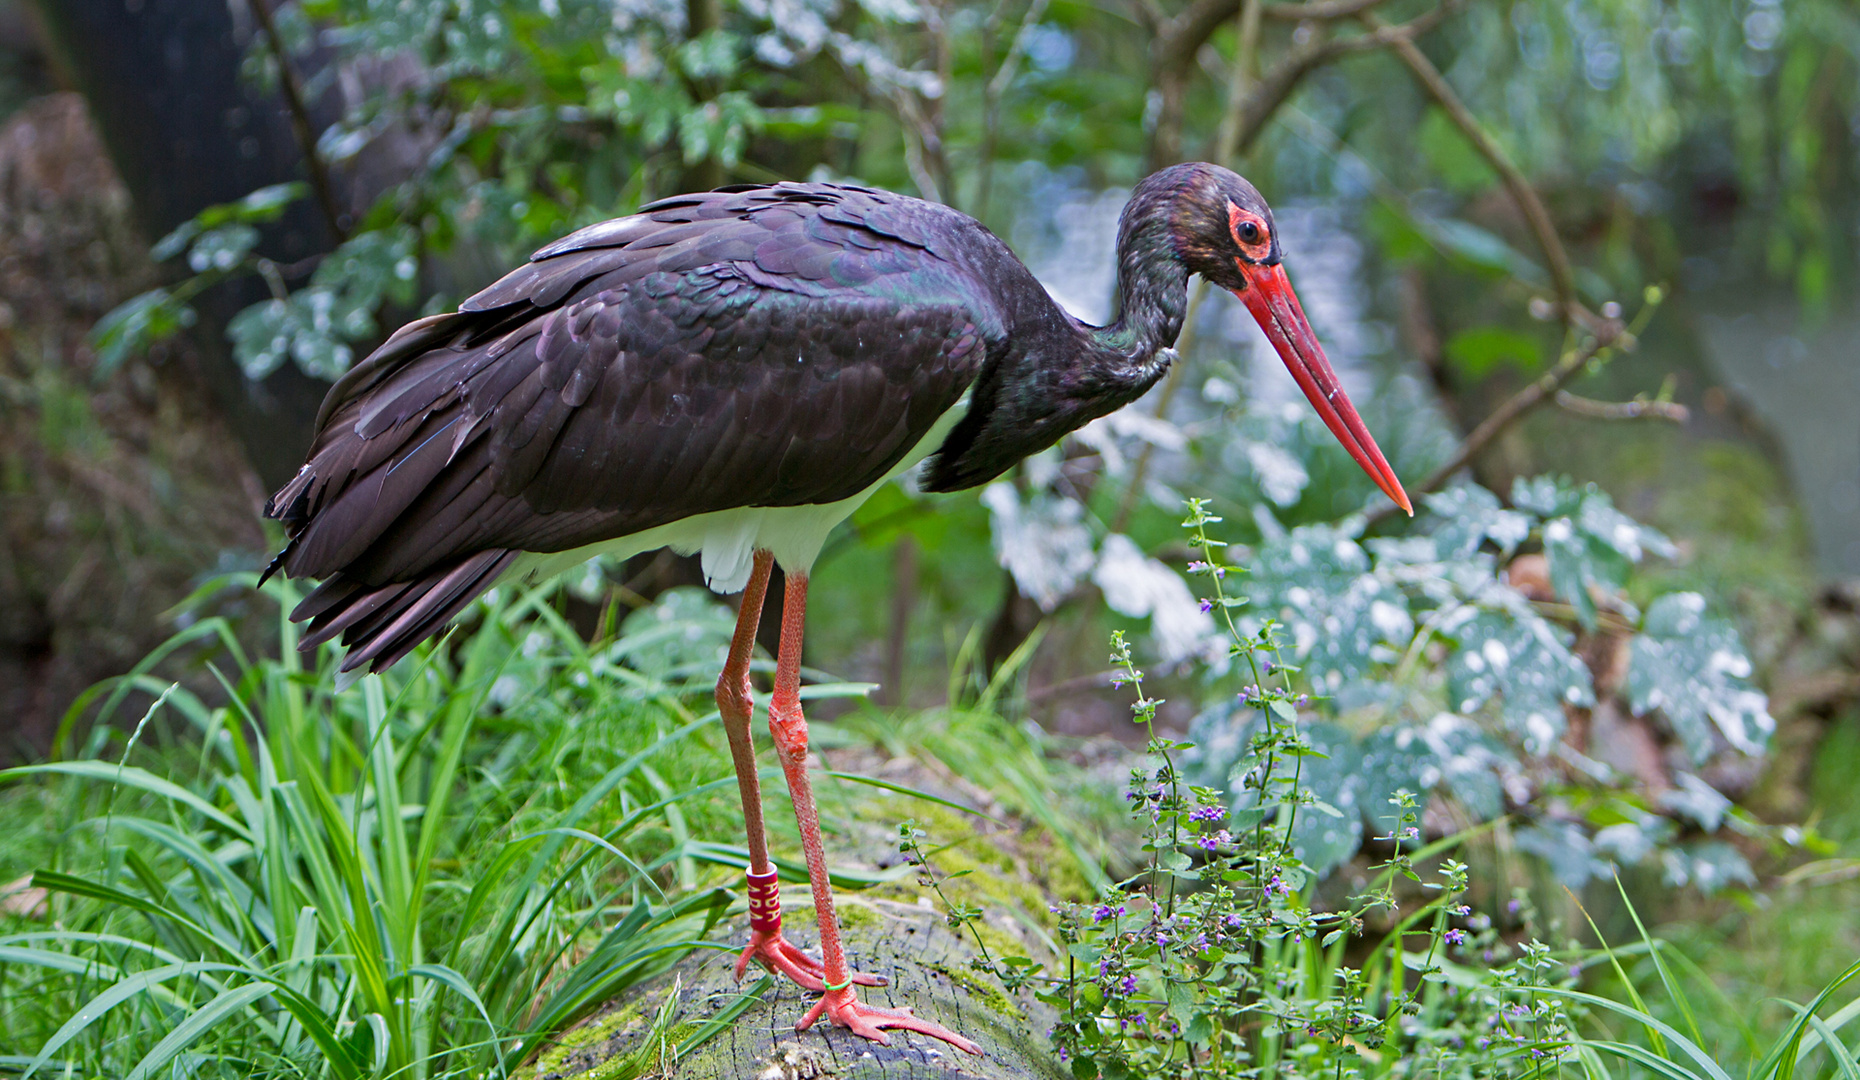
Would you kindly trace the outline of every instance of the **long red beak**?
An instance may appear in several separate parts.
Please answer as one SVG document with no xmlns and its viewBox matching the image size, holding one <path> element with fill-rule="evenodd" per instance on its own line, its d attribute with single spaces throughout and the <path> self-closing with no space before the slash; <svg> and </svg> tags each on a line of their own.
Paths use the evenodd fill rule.
<svg viewBox="0 0 1860 1080">
<path fill-rule="evenodd" d="M 1241 263 L 1240 268 L 1249 281 L 1249 287 L 1235 293 L 1245 303 L 1318 413 L 1349 454 L 1387 496 L 1412 517 L 1412 505 L 1400 483 L 1341 386 L 1313 332 L 1281 264 L 1264 265 Z"/>
</svg>

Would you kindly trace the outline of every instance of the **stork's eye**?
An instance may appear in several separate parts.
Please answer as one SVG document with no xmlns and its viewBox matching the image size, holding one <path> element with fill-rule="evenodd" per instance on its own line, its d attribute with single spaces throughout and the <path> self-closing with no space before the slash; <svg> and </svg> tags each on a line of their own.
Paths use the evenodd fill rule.
<svg viewBox="0 0 1860 1080">
<path fill-rule="evenodd" d="M 1261 229 L 1257 223 L 1250 221 L 1245 221 L 1238 225 L 1237 233 L 1246 244 L 1257 244 L 1261 237 Z"/>
</svg>

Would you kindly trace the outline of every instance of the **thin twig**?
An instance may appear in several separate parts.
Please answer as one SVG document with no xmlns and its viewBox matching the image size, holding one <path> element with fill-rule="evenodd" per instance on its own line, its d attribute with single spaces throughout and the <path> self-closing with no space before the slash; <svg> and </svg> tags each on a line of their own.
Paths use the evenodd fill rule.
<svg viewBox="0 0 1860 1080">
<path fill-rule="evenodd" d="M 1575 395 L 1565 390 L 1559 390 L 1555 396 L 1555 403 L 1564 410 L 1587 417 L 1613 421 L 1643 419 L 1653 419 L 1684 424 L 1689 418 L 1689 411 L 1686 406 L 1675 402 L 1653 399 L 1638 399 L 1626 402 L 1605 402 Z"/>
<path fill-rule="evenodd" d="M 1358 15 L 1379 4 L 1380 0 L 1313 0 L 1305 3 L 1281 3 L 1264 5 L 1262 12 L 1263 16 L 1283 21 L 1318 21 L 1342 19 Z"/>
<path fill-rule="evenodd" d="M 251 8 L 258 21 L 279 70 L 279 81 L 295 135 L 304 158 L 312 187 L 322 212 L 333 234 L 339 243 L 348 239 L 348 230 L 344 227 L 326 166 L 319 151 L 296 71 L 275 26 L 268 0 L 251 0 Z"/>
<path fill-rule="evenodd" d="M 1239 129 L 1237 152 L 1246 151 L 1302 80 L 1313 71 L 1345 55 L 1387 48 L 1417 50 L 1412 39 L 1433 29 L 1461 5 L 1462 0 L 1446 0 L 1434 9 L 1405 23 L 1397 24 L 1378 23 L 1372 31 L 1354 37 L 1338 38 L 1320 37 L 1309 45 L 1287 57 L 1261 78 L 1258 86 L 1247 102 Z"/>
<path fill-rule="evenodd" d="M 1160 96 L 1161 106 L 1150 141 L 1150 166 L 1160 168 L 1179 160 L 1187 75 L 1201 49 L 1218 29 L 1241 12 L 1245 0 L 1195 0 L 1173 17 L 1155 18 L 1151 49 L 1153 86 Z M 1356 14 L 1384 0 L 1342 0 L 1352 5 L 1349 14 Z M 1250 140 L 1242 140 L 1239 147 L 1244 148 Z"/>
<path fill-rule="evenodd" d="M 1075 677 L 1028 690 L 1025 696 L 1027 704 L 1038 704 L 1051 699 L 1086 691 L 1100 690 L 1116 685 L 1113 681 L 1116 671 L 1103 671 Z"/>
<path fill-rule="evenodd" d="M 1618 344 L 1625 344 L 1631 339 L 1620 321 L 1606 320 L 1583 347 L 1570 351 L 1548 372 L 1519 391 L 1501 405 L 1475 428 L 1451 459 L 1412 490 L 1417 495 L 1436 491 L 1461 469 L 1467 466 L 1483 449 L 1525 415 L 1549 400 L 1604 350 Z M 1398 510 L 1391 504 L 1367 516 L 1371 525 Z"/>
<path fill-rule="evenodd" d="M 1528 224 L 1548 265 L 1560 317 L 1569 322 L 1585 322 L 1592 333 L 1599 331 L 1596 321 L 1577 301 L 1571 264 L 1548 212 L 1528 180 L 1476 118 L 1437 69 L 1411 40 L 1392 41 L 1393 50 L 1473 147 L 1497 173 Z M 1358 17 L 1369 27 L 1380 29 L 1388 25 L 1373 12 L 1366 11 Z"/>
</svg>

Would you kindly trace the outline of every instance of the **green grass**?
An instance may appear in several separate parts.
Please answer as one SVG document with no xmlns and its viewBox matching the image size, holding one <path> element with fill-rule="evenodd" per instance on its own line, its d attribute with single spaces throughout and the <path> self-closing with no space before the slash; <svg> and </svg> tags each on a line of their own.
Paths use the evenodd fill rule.
<svg viewBox="0 0 1860 1080">
<path fill-rule="evenodd" d="M 6 832 L 0 874 L 25 874 L 51 893 L 49 922 L 12 917 L 0 929 L 0 1061 L 29 1074 L 56 1071 L 143 1079 L 169 1068 L 345 1077 L 504 1072 L 534 1040 L 702 946 L 731 900 L 698 870 L 706 858 L 694 838 L 740 818 L 715 716 L 693 711 L 686 670 L 708 662 L 655 626 L 591 650 L 556 615 L 541 591 L 495 603 L 463 640 L 338 695 L 329 654 L 313 672 L 299 667 L 292 626 L 280 620 L 281 661 L 246 657 L 230 624 L 214 616 L 192 623 L 163 652 L 212 652 L 208 673 L 230 704 L 212 708 L 187 688 L 138 673 L 99 687 L 71 711 L 114 713 L 133 690 L 155 698 L 131 732 L 98 723 L 77 755 L 0 774 Z M 295 601 L 287 585 L 269 588 L 284 611 Z M 703 645 L 707 627 L 680 626 Z"/>
<path fill-rule="evenodd" d="M 496 596 L 445 643 L 339 694 L 330 651 L 303 667 L 284 619 L 295 592 L 276 582 L 256 601 L 247 577 L 218 580 L 189 602 L 194 620 L 134 673 L 98 686 L 72 708 L 53 761 L 0 773 L 0 883 L 26 875 L 50 893 L 45 914 L 0 914 L 0 1071 L 45 1076 L 428 1077 L 506 1075 L 551 1034 L 700 949 L 717 949 L 742 853 L 736 789 L 709 691 L 730 631 L 730 613 L 698 593 L 672 594 L 589 645 L 558 615 L 554 588 Z M 1799 884 L 1728 926 L 1667 930 L 1612 953 L 1555 953 L 1550 983 L 1531 983 L 1583 1022 L 1579 1063 L 1589 1076 L 1860 1080 L 1850 1062 L 1860 1017 L 1856 884 Z M 821 747 L 872 747 L 988 793 L 992 812 L 1040 824 L 1054 856 L 1041 872 L 1048 887 L 1083 901 L 1131 869 L 1133 842 L 1106 840 L 1123 809 L 1115 791 L 1095 791 L 1039 731 L 1008 717 L 1016 664 L 983 685 L 958 652 L 952 707 L 913 711 L 858 710 L 815 730 Z M 729 1019 L 678 1017 L 675 996 L 641 1004 L 655 1031 L 612 1075 L 644 1076 L 722 1030 Z M 867 806 L 860 792 L 950 804 L 890 781 L 837 772 L 822 788 L 827 827 Z M 1516 1040 L 1487 1050 L 1466 1039 L 1455 1075 L 1529 1075 Z M 210 612 L 242 607 L 275 627 L 280 660 L 248 655 L 236 625 Z M 1419 1034 L 1467 1010 L 1429 983 Z M 847 889 L 897 881 L 910 867 L 874 872 L 836 866 L 835 883 Z M 982 890 L 979 901 L 1037 916 L 1037 897 Z M 1417 1075 L 1422 1057 L 1376 1056 L 1374 1075 Z M 778 858 L 795 849 L 788 815 L 770 814 Z M 822 676 L 806 689 L 809 697 L 859 694 Z M 1332 978 L 1290 991 L 1322 1006 Z M 1575 959 L 1591 972 L 1579 989 L 1558 975 Z M 192 672 L 179 683 L 153 677 L 156 669 Z M 777 858 L 790 880 L 803 876 L 793 859 Z M 780 799 L 779 772 L 769 768 L 769 798 Z"/>
<path fill-rule="evenodd" d="M 1656 1076 L 1676 1080 L 1791 1080 L 1796 1077 L 1860 1080 L 1852 1046 L 1860 1035 L 1860 961 L 1850 961 L 1804 1004 L 1784 998 L 1733 998 L 1685 954 L 1651 935 L 1623 889 L 1620 895 L 1634 921 L 1640 939 L 1632 960 L 1605 942 L 1600 954 L 1614 979 L 1594 992 L 1548 988 L 1538 992 L 1589 1007 L 1591 1021 L 1577 1048 L 1587 1077 Z"/>
<path fill-rule="evenodd" d="M 469 625 L 390 671 L 339 693 L 332 649 L 301 665 L 293 626 L 279 616 L 298 600 L 289 583 L 272 583 L 258 602 L 248 574 L 213 581 L 182 607 L 189 624 L 129 675 L 96 686 L 71 708 L 51 762 L 0 772 L 0 883 L 27 875 L 50 894 L 46 915 L 0 914 L 0 1072 L 145 1078 L 166 1072 L 351 1078 L 506 1075 L 549 1035 L 699 949 L 717 949 L 744 856 L 737 789 L 711 693 L 734 620 L 706 594 L 682 589 L 624 620 L 616 634 L 590 645 L 556 611 L 557 588 L 494 595 Z M 1033 733 L 992 710 L 996 686 L 973 708 L 892 716 L 869 710 L 816 730 L 823 744 L 888 746 L 1002 791 L 1004 808 L 1050 825 L 1058 864 L 1096 865 L 1103 848 L 1083 798 L 1052 795 L 1079 787 Z M 842 827 L 859 791 L 943 801 L 889 781 L 838 773 L 821 787 L 828 831 Z M 649 1041 L 676 1058 L 723 1027 L 676 1016 L 671 997 Z M 263 611 L 281 659 L 248 656 L 239 627 L 213 610 Z M 790 815 L 769 814 L 778 865 L 788 880 L 805 880 Z M 911 876 L 908 865 L 875 872 L 834 866 L 835 885 L 855 889 Z M 859 696 L 865 689 L 817 677 L 803 697 Z M 782 799 L 779 769 L 763 770 L 767 798 Z M 644 1072 L 659 1059 L 642 1057 L 619 1071 Z M 189 669 L 179 684 L 151 672 Z"/>
</svg>

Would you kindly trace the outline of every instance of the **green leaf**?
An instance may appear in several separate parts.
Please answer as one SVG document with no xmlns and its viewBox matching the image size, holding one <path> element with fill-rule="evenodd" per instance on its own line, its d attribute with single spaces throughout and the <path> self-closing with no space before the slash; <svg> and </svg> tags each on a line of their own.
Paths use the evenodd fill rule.
<svg viewBox="0 0 1860 1080">
<path fill-rule="evenodd" d="M 1589 669 L 1569 650 L 1570 636 L 1535 613 L 1520 597 L 1506 597 L 1495 584 L 1487 593 L 1496 606 L 1464 608 L 1458 616 L 1443 623 L 1439 633 L 1456 643 L 1447 664 L 1450 704 L 1459 713 L 1473 713 L 1495 697 L 1502 699 L 1504 723 L 1532 753 L 1548 753 L 1565 728 L 1565 706 L 1590 707 L 1595 701 Z"/>
<path fill-rule="evenodd" d="M 1197 1000 L 1193 990 L 1186 984 L 1171 979 L 1164 982 L 1168 1013 L 1176 1023 L 1185 1027 L 1191 1023 L 1196 1013 Z"/>
<path fill-rule="evenodd" d="M 1294 654 L 1287 658 L 1303 667 L 1317 692 L 1330 693 L 1363 677 L 1377 662 L 1393 662 L 1412 637 L 1414 626 L 1407 599 L 1402 591 L 1371 573 L 1369 556 L 1355 540 L 1336 527 L 1325 525 L 1303 525 L 1257 549 L 1246 584 L 1254 604 L 1249 609 L 1248 624 L 1266 617 L 1276 618 L 1290 630 L 1286 637 Z"/>
<path fill-rule="evenodd" d="M 1543 859 L 1559 883 L 1570 890 L 1580 890 L 1591 878 L 1605 878 L 1610 872 L 1610 865 L 1595 856 L 1592 842 L 1578 827 L 1569 823 L 1546 819 L 1541 822 L 1522 826 L 1513 832 L 1513 841 L 1518 849 L 1538 856 Z"/>
<path fill-rule="evenodd" d="M 1658 709 L 1666 718 L 1694 761 L 1703 763 L 1715 750 L 1714 733 L 1737 750 L 1751 754 L 1761 753 L 1775 727 L 1765 696 L 1748 683 L 1753 668 L 1736 631 L 1728 622 L 1708 615 L 1703 595 L 1684 591 L 1660 596 L 1648 609 L 1639 635 L 1633 640 L 1627 683 L 1630 706 L 1638 716 Z"/>
<path fill-rule="evenodd" d="M 1440 561 L 1455 562 L 1469 560 L 1487 540 L 1491 541 L 1507 556 L 1530 535 L 1531 521 L 1529 515 L 1502 508 L 1495 494 L 1475 484 L 1461 484 L 1444 492 L 1425 496 L 1424 501 L 1429 511 L 1444 519 L 1432 534 Z"/>
<path fill-rule="evenodd" d="M 194 273 L 227 272 L 239 266 L 259 241 L 258 229 L 246 224 L 234 223 L 204 232 L 193 243 L 188 254 L 188 266 Z"/>
<path fill-rule="evenodd" d="M 1461 267 L 1491 277 L 1515 277 L 1528 284 L 1539 285 L 1547 281 L 1547 276 L 1539 266 L 1494 233 L 1465 221 L 1451 218 L 1419 217 L 1418 224 L 1436 250 Z"/>
<path fill-rule="evenodd" d="M 98 321 L 90 331 L 89 342 L 98 355 L 93 377 L 99 381 L 107 379 L 131 356 L 143 354 L 154 344 L 167 338 L 194 324 L 196 317 L 194 309 L 178 300 L 165 288 L 157 288 L 141 294 L 115 307 Z"/>
<path fill-rule="evenodd" d="M 1448 360 L 1470 378 L 1483 378 L 1502 366 L 1509 366 L 1527 373 L 1536 371 L 1543 366 L 1543 350 L 1538 340 L 1530 335 L 1498 326 L 1483 326 L 1462 331 L 1449 338 L 1443 349 Z"/>
<path fill-rule="evenodd" d="M 1414 136 L 1415 144 L 1423 156 L 1449 188 L 1457 193 L 1468 194 L 1493 185 L 1498 179 L 1486 160 L 1452 122 L 1442 109 L 1431 106 Z"/>
<path fill-rule="evenodd" d="M 1590 630 L 1596 625 L 1597 612 L 1593 590 L 1610 596 L 1619 593 L 1631 564 L 1638 563 L 1648 554 L 1670 558 L 1676 550 L 1665 536 L 1617 511 L 1608 495 L 1593 484 L 1573 488 L 1543 476 L 1531 479 L 1519 478 L 1513 484 L 1512 503 L 1549 519 L 1543 526 L 1543 543 L 1553 589 L 1575 609 L 1578 620 Z"/>
<path fill-rule="evenodd" d="M 289 356 L 296 331 L 296 321 L 289 301 L 273 299 L 247 307 L 236 315 L 228 324 L 227 335 L 233 344 L 235 356 L 247 378 L 261 381 L 282 365 Z"/>
<path fill-rule="evenodd" d="M 405 225 L 359 233 L 325 257 L 312 277 L 311 286 L 326 288 L 334 294 L 332 322 L 344 336 L 351 340 L 375 333 L 373 312 L 385 299 L 404 306 L 413 303 L 418 271 L 416 252 L 417 237 L 413 229 Z"/>
<path fill-rule="evenodd" d="M 1406 791 L 1415 796 L 1417 817 L 1426 810 L 1428 792 L 1439 780 L 1438 755 L 1427 736 L 1427 729 L 1403 725 L 1380 728 L 1364 739 L 1356 772 L 1359 790 L 1358 803 L 1363 818 L 1374 835 L 1387 836 L 1397 827 L 1402 811 L 1390 802 L 1399 792 Z"/>
</svg>

